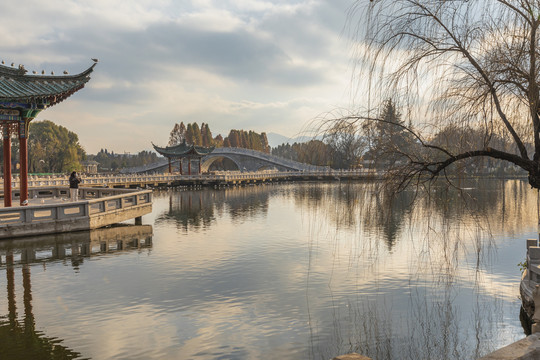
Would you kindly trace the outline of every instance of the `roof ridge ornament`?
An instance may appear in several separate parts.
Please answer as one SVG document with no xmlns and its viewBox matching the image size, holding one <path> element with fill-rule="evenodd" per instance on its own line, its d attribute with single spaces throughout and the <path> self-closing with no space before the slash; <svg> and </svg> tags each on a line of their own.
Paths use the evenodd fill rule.
<svg viewBox="0 0 540 360">
<path fill-rule="evenodd" d="M 24 66 L 25 65 L 19 64 L 18 68 L 20 76 L 21 75 L 25 75 L 23 74 L 27 73 L 27 71 Z"/>
</svg>

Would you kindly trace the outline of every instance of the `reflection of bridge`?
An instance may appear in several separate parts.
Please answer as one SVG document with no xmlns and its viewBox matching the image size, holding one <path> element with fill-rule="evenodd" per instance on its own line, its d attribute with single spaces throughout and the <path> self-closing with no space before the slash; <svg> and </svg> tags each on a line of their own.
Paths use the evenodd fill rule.
<svg viewBox="0 0 540 360">
<path fill-rule="evenodd" d="M 324 167 L 307 164 L 283 158 L 258 151 L 240 148 L 226 147 L 215 149 L 208 155 L 201 158 L 201 171 L 206 172 L 215 161 L 221 159 L 227 159 L 233 162 L 239 171 L 246 171 L 250 172 L 274 169 L 281 171 L 328 171 L 329 167 Z M 163 172 L 168 170 L 168 159 L 163 160 L 146 166 L 127 169 L 123 172 L 130 173 Z"/>
</svg>

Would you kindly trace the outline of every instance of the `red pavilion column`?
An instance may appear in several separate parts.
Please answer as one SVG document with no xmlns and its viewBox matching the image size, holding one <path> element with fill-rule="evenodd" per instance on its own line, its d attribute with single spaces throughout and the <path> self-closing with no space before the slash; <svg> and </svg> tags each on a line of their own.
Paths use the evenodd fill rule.
<svg viewBox="0 0 540 360">
<path fill-rule="evenodd" d="M 201 158 L 199 158 L 199 164 L 198 173 L 200 176 L 201 172 Z"/>
<path fill-rule="evenodd" d="M 191 175 L 191 158 L 188 158 L 188 175 Z"/>
<path fill-rule="evenodd" d="M 11 165 L 11 140 L 10 136 L 9 125 L 5 124 L 3 127 L 3 171 L 4 175 L 3 179 L 4 185 L 4 207 L 12 207 L 12 200 Z"/>
<path fill-rule="evenodd" d="M 27 122 L 25 117 L 19 123 L 20 162 L 20 206 L 26 205 L 28 204 L 24 202 L 28 200 L 28 167 L 27 144 Z"/>
<path fill-rule="evenodd" d="M 179 159 L 179 171 L 180 175 L 183 175 L 183 159 L 181 156 Z"/>
<path fill-rule="evenodd" d="M 169 174 L 173 173 L 172 172 L 172 169 L 171 160 L 172 159 L 168 158 L 168 164 Z"/>
</svg>

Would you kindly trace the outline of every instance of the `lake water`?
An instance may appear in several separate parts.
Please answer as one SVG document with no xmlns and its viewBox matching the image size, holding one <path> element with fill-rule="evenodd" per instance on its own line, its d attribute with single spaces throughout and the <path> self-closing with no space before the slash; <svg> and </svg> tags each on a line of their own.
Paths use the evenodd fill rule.
<svg viewBox="0 0 540 360">
<path fill-rule="evenodd" d="M 475 359 L 525 336 L 519 318 L 519 263 L 525 260 L 525 239 L 537 237 L 537 193 L 524 181 L 510 180 L 461 183 L 462 191 L 440 185 L 417 194 L 405 193 L 393 199 L 374 184 L 302 183 L 252 186 L 240 188 L 154 191 L 153 213 L 143 217 L 143 223 L 151 226 L 132 226 L 0 243 L 0 359 L 328 359 L 352 351 L 377 359 Z"/>
</svg>

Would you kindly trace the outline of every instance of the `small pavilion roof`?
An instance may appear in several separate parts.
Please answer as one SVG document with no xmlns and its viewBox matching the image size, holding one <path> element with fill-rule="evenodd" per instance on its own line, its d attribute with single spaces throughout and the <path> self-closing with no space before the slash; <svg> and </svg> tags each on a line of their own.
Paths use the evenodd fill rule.
<svg viewBox="0 0 540 360">
<path fill-rule="evenodd" d="M 17 68 L 0 65 L 0 102 L 35 103 L 43 104 L 47 106 L 52 106 L 64 100 L 80 89 L 90 80 L 90 76 L 97 62 L 95 59 L 94 64 L 84 71 L 75 75 L 63 75 L 59 76 L 49 75 L 31 75 L 27 74 L 27 70 L 21 65 Z"/>
<path fill-rule="evenodd" d="M 183 143 L 174 146 L 166 147 L 159 147 L 152 143 L 155 150 L 162 155 L 166 157 L 174 157 L 193 156 L 197 156 L 201 157 L 210 154 L 216 147 L 206 147 L 186 144 L 185 140 Z"/>
</svg>

